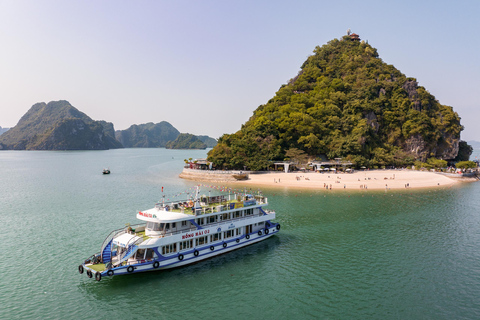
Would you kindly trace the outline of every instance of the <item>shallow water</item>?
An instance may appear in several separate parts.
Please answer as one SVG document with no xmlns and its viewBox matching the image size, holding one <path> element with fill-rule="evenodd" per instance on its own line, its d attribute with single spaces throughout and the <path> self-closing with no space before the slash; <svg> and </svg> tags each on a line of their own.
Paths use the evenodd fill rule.
<svg viewBox="0 0 480 320">
<path fill-rule="evenodd" d="M 162 197 L 161 186 L 167 198 L 189 189 L 197 183 L 178 179 L 184 159 L 205 157 L 205 151 L 187 151 L 156 149 L 125 149 L 104 151 L 55 152 L 0 151 L 0 221 L 3 229 L 0 235 L 4 256 L 0 261 L 0 319 L 40 318 L 44 319 L 141 318 L 179 319 L 187 317 L 208 318 L 228 316 L 233 319 L 254 318 L 300 319 L 304 318 L 341 319 L 480 319 L 480 199 L 480 183 L 470 183 L 448 189 L 386 192 L 340 192 L 263 189 L 282 226 L 280 234 L 260 243 L 190 266 L 167 271 L 108 278 L 98 282 L 78 274 L 77 267 L 86 257 L 96 252 L 110 231 L 135 221 L 136 211 L 150 208 Z M 112 174 L 103 176 L 101 172 L 104 167 L 110 167 Z"/>
</svg>

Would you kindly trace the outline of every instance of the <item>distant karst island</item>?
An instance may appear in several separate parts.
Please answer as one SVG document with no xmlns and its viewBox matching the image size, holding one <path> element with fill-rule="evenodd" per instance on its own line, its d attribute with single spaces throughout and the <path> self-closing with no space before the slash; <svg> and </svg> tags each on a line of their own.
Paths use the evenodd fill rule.
<svg viewBox="0 0 480 320">
<path fill-rule="evenodd" d="M 377 168 L 389 166 L 426 165 L 442 165 L 468 159 L 473 150 L 470 146 L 459 138 L 463 129 L 459 115 L 449 106 L 443 105 L 413 78 L 406 76 L 393 66 L 382 61 L 374 47 L 362 40 L 358 34 L 349 33 L 340 39 L 334 39 L 321 47 L 317 46 L 312 55 L 307 58 L 298 74 L 281 87 L 267 103 L 258 107 L 248 121 L 235 133 L 221 135 L 216 146 L 208 152 L 207 160 L 217 169 L 262 170 L 274 168 L 275 162 L 284 161 L 303 165 L 311 161 L 340 159 L 358 168 Z"/>
<path fill-rule="evenodd" d="M 21 118 L 16 126 L 5 132 L 0 132 L 0 150 L 102 150 L 120 148 L 153 148 L 166 147 L 167 143 L 174 141 L 182 134 L 169 123 L 165 121 L 156 124 L 152 123 L 133 125 L 129 129 L 116 131 L 112 123 L 104 121 L 96 121 L 74 107 L 66 100 L 47 102 L 38 103 L 32 106 L 25 115 Z M 191 144 L 185 143 L 181 145 L 181 149 L 204 149 L 208 147 L 212 147 L 216 144 L 216 140 L 207 136 L 194 136 L 198 140 L 205 141 L 199 146 L 194 140 Z M 176 148 L 174 144 L 171 148 Z"/>
</svg>

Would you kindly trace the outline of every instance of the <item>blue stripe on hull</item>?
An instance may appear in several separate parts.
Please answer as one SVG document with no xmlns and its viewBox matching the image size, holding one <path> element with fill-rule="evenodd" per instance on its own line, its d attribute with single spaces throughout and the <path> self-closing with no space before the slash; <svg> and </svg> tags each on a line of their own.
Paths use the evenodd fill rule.
<svg viewBox="0 0 480 320">
<path fill-rule="evenodd" d="M 280 231 L 275 228 L 277 224 L 274 224 L 269 230 L 269 234 L 265 234 L 262 228 L 262 235 L 255 234 L 250 234 L 250 239 L 246 239 L 244 234 L 244 236 L 215 244 L 210 244 L 204 247 L 194 249 L 199 251 L 199 255 L 195 257 L 193 253 L 195 251 L 189 251 L 189 253 L 183 252 L 167 258 L 163 260 L 158 260 L 159 264 L 160 264 L 158 268 L 153 268 L 153 262 L 149 261 L 141 264 L 129 265 L 119 267 L 111 269 L 115 275 L 120 275 L 131 274 L 140 272 L 155 271 L 173 268 L 183 266 L 217 256 L 218 255 L 229 252 L 266 239 Z M 178 259 L 179 254 L 184 254 L 185 257 L 182 261 Z M 127 270 L 130 266 L 134 267 L 134 272 L 128 272 Z M 107 270 L 102 272 L 102 276 L 108 276 Z M 211 251 L 209 246 L 214 246 L 215 250 Z M 227 247 L 223 247 L 223 243 L 227 243 Z M 239 243 L 236 242 L 237 239 L 241 239 Z"/>
</svg>

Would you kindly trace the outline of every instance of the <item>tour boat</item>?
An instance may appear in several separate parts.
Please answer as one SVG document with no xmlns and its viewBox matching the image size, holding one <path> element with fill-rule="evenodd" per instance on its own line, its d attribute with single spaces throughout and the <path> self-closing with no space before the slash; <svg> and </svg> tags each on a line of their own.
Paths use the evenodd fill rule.
<svg viewBox="0 0 480 320">
<path fill-rule="evenodd" d="M 78 268 L 81 274 L 85 271 L 89 278 L 94 277 L 99 281 L 106 276 L 121 275 L 172 268 L 186 265 L 219 255 L 266 239 L 280 231 L 280 224 L 270 221 L 275 219 L 275 212 L 263 208 L 268 205 L 267 198 L 260 193 L 256 194 L 238 193 L 209 196 L 199 196 L 200 187 L 196 187 L 195 197 L 191 199 L 157 203 L 154 208 L 138 212 L 136 217 L 144 222 L 136 225 L 130 225 L 111 232 L 104 241 L 99 252 L 86 259 Z"/>
</svg>

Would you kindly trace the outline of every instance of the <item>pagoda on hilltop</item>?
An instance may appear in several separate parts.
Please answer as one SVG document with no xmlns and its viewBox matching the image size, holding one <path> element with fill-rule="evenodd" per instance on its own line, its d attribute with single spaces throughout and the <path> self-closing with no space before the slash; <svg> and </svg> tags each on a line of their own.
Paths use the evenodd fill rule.
<svg viewBox="0 0 480 320">
<path fill-rule="evenodd" d="M 352 41 L 360 41 L 359 35 L 355 33 L 352 33 L 349 35 Z"/>
</svg>

